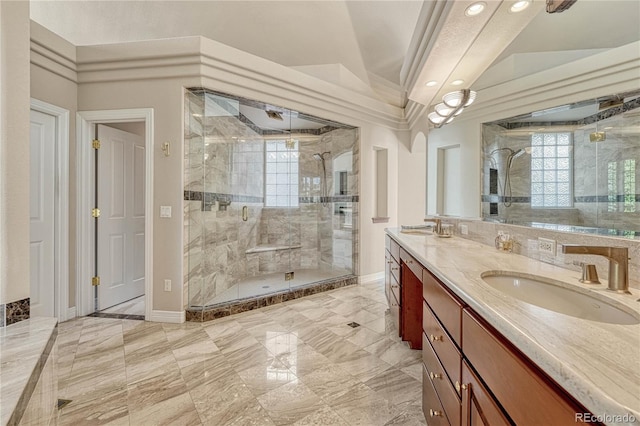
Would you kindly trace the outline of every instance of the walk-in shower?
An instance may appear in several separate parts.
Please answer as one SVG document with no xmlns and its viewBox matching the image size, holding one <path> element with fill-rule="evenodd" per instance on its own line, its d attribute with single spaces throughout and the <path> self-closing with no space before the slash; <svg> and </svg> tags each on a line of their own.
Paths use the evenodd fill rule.
<svg viewBox="0 0 640 426">
<path fill-rule="evenodd" d="M 358 128 L 260 102 L 201 89 L 187 90 L 185 102 L 185 213 L 185 282 L 188 320 L 204 320 L 344 285 L 355 283 L 358 197 Z"/>
</svg>

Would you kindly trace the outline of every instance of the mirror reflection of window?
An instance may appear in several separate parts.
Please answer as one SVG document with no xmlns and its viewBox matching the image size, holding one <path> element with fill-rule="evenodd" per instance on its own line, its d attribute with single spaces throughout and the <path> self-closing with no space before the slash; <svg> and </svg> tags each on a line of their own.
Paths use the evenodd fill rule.
<svg viewBox="0 0 640 426">
<path fill-rule="evenodd" d="M 531 154 L 531 206 L 539 208 L 567 208 L 573 206 L 573 194 L 571 182 L 573 134 L 567 132 L 559 133 L 534 133 L 531 138 L 532 149 Z"/>
</svg>

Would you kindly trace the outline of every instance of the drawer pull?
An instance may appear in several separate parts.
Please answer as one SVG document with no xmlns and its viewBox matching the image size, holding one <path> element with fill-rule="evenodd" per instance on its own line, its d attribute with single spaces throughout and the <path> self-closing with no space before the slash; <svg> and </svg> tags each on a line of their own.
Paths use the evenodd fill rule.
<svg viewBox="0 0 640 426">
<path fill-rule="evenodd" d="M 431 372 L 430 375 L 430 377 L 432 380 L 437 379 L 442 379 L 442 374 L 436 373 Z"/>
<path fill-rule="evenodd" d="M 413 260 L 412 259 L 408 259 L 407 262 L 409 264 L 413 264 Z"/>
<path fill-rule="evenodd" d="M 436 336 L 432 334 L 430 336 L 430 340 L 433 342 L 439 341 L 443 341 L 443 336 Z"/>
<path fill-rule="evenodd" d="M 397 270 L 400 268 L 396 267 L 392 267 L 391 270 Z"/>
<path fill-rule="evenodd" d="M 392 302 L 391 305 L 392 307 L 399 306 L 399 304 L 395 303 Z"/>
<path fill-rule="evenodd" d="M 394 262 L 392 261 L 387 261 L 388 264 L 392 264 Z"/>
<path fill-rule="evenodd" d="M 460 384 L 457 380 L 455 383 L 455 388 L 459 393 L 462 390 L 467 390 L 468 386 L 469 385 L 464 384 Z"/>
<path fill-rule="evenodd" d="M 391 289 L 392 288 L 396 289 L 399 288 L 399 285 L 391 285 Z"/>
<path fill-rule="evenodd" d="M 430 417 L 442 417 L 443 413 L 441 412 L 443 411 L 437 410 L 430 409 L 429 412 Z"/>
</svg>

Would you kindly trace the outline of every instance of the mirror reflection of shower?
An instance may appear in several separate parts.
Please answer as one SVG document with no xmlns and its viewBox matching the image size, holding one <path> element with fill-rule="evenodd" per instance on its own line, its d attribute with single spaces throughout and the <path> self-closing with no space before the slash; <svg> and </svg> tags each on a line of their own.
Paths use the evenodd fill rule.
<svg viewBox="0 0 640 426">
<path fill-rule="evenodd" d="M 498 169 L 495 162 L 493 155 L 498 152 L 505 151 L 509 154 L 506 159 L 505 175 L 502 187 L 502 204 L 506 207 L 510 207 L 512 204 L 512 198 L 511 179 L 510 175 L 514 160 L 525 154 L 531 154 L 531 147 L 521 148 L 516 150 L 506 147 L 498 148 L 490 152 L 489 155 L 490 160 L 496 169 Z"/>
<path fill-rule="evenodd" d="M 323 174 L 323 179 L 321 183 L 321 201 L 323 206 L 327 205 L 328 194 L 327 187 L 327 178 L 326 171 L 325 156 L 332 153 L 328 151 L 321 153 L 314 153 L 313 158 L 317 161 L 321 162 Z"/>
</svg>

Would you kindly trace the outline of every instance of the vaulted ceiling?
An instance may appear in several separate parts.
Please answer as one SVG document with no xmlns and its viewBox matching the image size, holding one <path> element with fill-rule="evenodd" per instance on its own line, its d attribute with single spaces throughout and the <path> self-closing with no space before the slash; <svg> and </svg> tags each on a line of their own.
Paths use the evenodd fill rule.
<svg viewBox="0 0 640 426">
<path fill-rule="evenodd" d="M 640 2 L 636 0 L 579 0 L 568 10 L 560 14 L 546 14 L 543 0 L 535 0 L 526 14 L 516 15 L 507 11 L 514 1 L 486 0 L 487 10 L 476 18 L 465 17 L 464 10 L 474 1 L 336 0 L 283 1 L 268 0 L 249 1 L 102 1 L 31 0 L 31 19 L 78 46 L 198 35 L 209 38 L 286 66 L 295 67 L 307 72 L 314 66 L 340 64 L 388 102 L 403 106 L 407 98 L 426 105 L 438 100 L 442 93 L 451 90 L 450 80 L 464 78 L 466 87 L 487 86 L 495 83 L 495 77 L 482 76 L 491 67 L 503 79 L 514 78 L 532 68 L 513 63 L 515 58 L 522 63 L 524 56 L 537 55 L 533 68 L 549 66 L 603 49 L 615 47 L 640 39 Z M 425 89 L 426 80 L 438 80 L 438 86 Z M 388 91 L 397 92 L 395 96 L 388 97 Z M 387 95 L 381 94 L 381 87 L 385 88 Z"/>
</svg>

